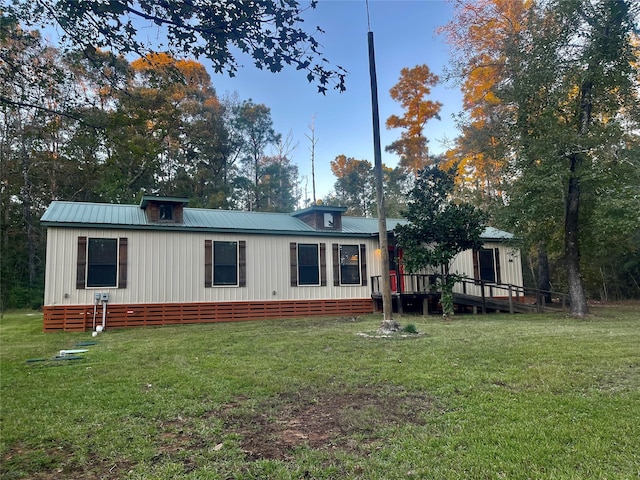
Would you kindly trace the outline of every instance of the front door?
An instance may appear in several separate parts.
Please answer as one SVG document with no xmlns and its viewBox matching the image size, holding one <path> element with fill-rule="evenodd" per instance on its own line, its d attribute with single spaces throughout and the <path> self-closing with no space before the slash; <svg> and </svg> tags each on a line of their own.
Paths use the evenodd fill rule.
<svg viewBox="0 0 640 480">
<path fill-rule="evenodd" d="M 402 260 L 402 250 L 398 249 L 394 246 L 389 246 L 389 266 L 391 289 L 392 293 L 399 293 L 404 291 L 404 284 Z"/>
</svg>

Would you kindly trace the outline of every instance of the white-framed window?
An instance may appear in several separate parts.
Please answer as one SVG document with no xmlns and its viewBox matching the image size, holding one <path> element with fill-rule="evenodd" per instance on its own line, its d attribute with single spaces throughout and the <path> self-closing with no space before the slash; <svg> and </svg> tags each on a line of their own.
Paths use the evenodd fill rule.
<svg viewBox="0 0 640 480">
<path fill-rule="evenodd" d="M 298 243 L 298 285 L 320 285 L 320 274 L 319 251 L 318 244 L 304 244 Z"/>
<path fill-rule="evenodd" d="M 204 241 L 204 259 L 205 277 L 204 281 L 205 287 L 246 287 L 246 241 L 240 240 L 215 241 L 208 239 Z"/>
<path fill-rule="evenodd" d="M 326 263 L 326 243 L 302 243 L 290 242 L 290 274 L 292 287 L 305 286 L 327 286 Z"/>
<path fill-rule="evenodd" d="M 339 245 L 340 267 L 340 283 L 343 285 L 361 285 L 360 253 L 360 249 L 359 245 Z"/>
<path fill-rule="evenodd" d="M 238 285 L 238 243 L 234 241 L 213 241 L 213 286 L 233 286 Z"/>
<path fill-rule="evenodd" d="M 334 286 L 345 286 L 354 285 L 367 286 L 367 281 L 366 248 L 366 244 L 338 244 L 336 243 L 332 245 L 333 259 L 333 278 Z"/>
</svg>

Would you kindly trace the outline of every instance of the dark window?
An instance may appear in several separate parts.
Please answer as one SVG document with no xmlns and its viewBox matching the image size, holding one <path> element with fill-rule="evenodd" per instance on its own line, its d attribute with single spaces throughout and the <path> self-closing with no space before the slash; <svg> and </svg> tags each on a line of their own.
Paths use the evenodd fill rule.
<svg viewBox="0 0 640 480">
<path fill-rule="evenodd" d="M 360 249 L 358 245 L 340 245 L 340 278 L 342 284 L 353 284 L 358 285 L 361 283 L 360 274 L 360 256 L 359 251 Z"/>
<path fill-rule="evenodd" d="M 481 249 L 479 252 L 479 267 L 480 279 L 484 281 L 491 282 L 495 282 L 496 280 L 495 264 L 494 255 L 494 251 L 490 249 Z"/>
<path fill-rule="evenodd" d="M 237 242 L 223 242 L 215 241 L 213 251 L 213 285 L 238 285 L 238 255 Z"/>
<path fill-rule="evenodd" d="M 172 221 L 173 219 L 173 205 L 169 204 L 161 204 L 158 206 L 159 212 L 159 220 L 162 221 Z"/>
<path fill-rule="evenodd" d="M 117 287 L 118 242 L 117 239 L 112 239 L 90 238 L 88 242 L 87 271 L 87 276 L 86 287 Z"/>
<path fill-rule="evenodd" d="M 320 285 L 319 271 L 320 273 L 319 264 L 318 244 L 298 244 L 298 285 Z"/>
</svg>

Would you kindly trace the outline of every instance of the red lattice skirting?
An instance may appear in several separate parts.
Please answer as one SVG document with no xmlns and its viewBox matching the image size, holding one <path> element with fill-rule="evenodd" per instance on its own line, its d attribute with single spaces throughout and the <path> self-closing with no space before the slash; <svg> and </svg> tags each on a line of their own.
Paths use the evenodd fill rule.
<svg viewBox="0 0 640 480">
<path fill-rule="evenodd" d="M 107 304 L 106 322 L 107 328 L 119 328 L 181 324 L 226 322 L 328 315 L 359 315 L 374 312 L 374 302 L 369 298 L 362 299 L 280 301 L 260 302 L 195 303 L 177 304 Z M 94 312 L 94 305 L 67 305 L 63 306 L 43 306 L 44 319 L 43 328 L 45 332 L 62 331 L 83 331 L 92 329 Z M 102 305 L 97 306 L 96 324 L 102 324 Z"/>
</svg>

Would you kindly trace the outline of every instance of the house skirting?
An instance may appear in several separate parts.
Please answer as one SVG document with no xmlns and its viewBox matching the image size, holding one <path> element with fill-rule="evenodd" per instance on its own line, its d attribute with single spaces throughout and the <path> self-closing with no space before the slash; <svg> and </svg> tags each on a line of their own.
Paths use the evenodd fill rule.
<svg viewBox="0 0 640 480">
<path fill-rule="evenodd" d="M 106 329 L 181 324 L 228 322 L 283 318 L 304 317 L 308 316 L 357 315 L 372 313 L 374 309 L 374 304 L 371 298 L 358 299 L 279 301 L 271 301 L 195 303 L 121 304 L 107 304 L 106 313 Z M 93 329 L 95 312 L 95 325 L 102 325 L 103 308 L 100 303 L 95 311 L 93 305 L 60 305 L 43 307 L 43 328 L 44 332 L 63 331 L 84 331 Z"/>
</svg>

